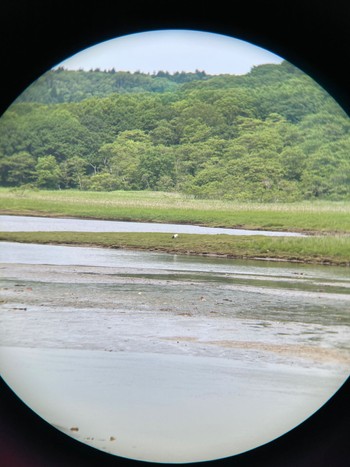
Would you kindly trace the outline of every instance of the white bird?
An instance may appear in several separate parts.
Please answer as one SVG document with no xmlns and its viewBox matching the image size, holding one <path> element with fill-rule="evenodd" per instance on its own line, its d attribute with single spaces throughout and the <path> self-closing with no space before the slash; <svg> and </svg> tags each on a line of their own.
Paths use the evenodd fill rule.
<svg viewBox="0 0 350 467">
<path fill-rule="evenodd" d="M 172 237 L 172 239 L 176 239 L 178 236 L 178 234 L 174 234 Z"/>
</svg>

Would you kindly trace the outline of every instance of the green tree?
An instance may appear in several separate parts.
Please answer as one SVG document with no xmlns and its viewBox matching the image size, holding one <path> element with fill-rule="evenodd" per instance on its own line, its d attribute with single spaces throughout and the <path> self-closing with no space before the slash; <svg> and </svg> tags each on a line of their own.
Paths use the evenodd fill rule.
<svg viewBox="0 0 350 467">
<path fill-rule="evenodd" d="M 55 189 L 60 188 L 61 175 L 61 171 L 59 166 L 54 156 L 50 155 L 48 156 L 39 157 L 38 161 L 35 168 L 36 169 L 37 177 L 36 183 L 38 187 L 42 188 Z"/>
<path fill-rule="evenodd" d="M 164 178 L 166 175 L 169 184 L 169 177 L 173 182 L 174 186 L 176 182 L 175 165 L 174 154 L 170 149 L 163 146 L 158 146 L 153 148 L 152 148 L 141 156 L 138 168 L 138 173 L 139 185 L 141 189 L 148 189 L 157 190 L 160 185 L 164 182 Z"/>
<path fill-rule="evenodd" d="M 187 124 L 183 126 L 181 141 L 182 144 L 199 142 L 207 140 L 211 134 L 211 130 L 208 125 L 198 119 L 192 118 L 185 123 Z"/>
<path fill-rule="evenodd" d="M 285 178 L 288 180 L 300 181 L 306 166 L 307 160 L 304 152 L 300 148 L 296 147 L 286 147 L 281 154 L 281 163 L 284 170 Z"/>
<path fill-rule="evenodd" d="M 33 181 L 35 177 L 35 159 L 27 152 L 23 151 L 0 159 L 0 175 L 2 184 L 14 186 L 18 186 L 29 183 Z"/>
<path fill-rule="evenodd" d="M 82 157 L 86 155 L 95 148 L 94 142 L 88 132 L 72 114 L 64 109 L 49 109 L 43 109 L 33 114 L 28 122 L 27 139 L 31 154 L 36 157 L 40 157 L 50 155 L 54 156 L 59 163 L 78 154 Z"/>
<path fill-rule="evenodd" d="M 87 183 L 87 189 L 94 191 L 113 191 L 119 189 L 118 182 L 112 174 L 105 172 L 101 172 L 103 173 L 98 173 L 91 176 Z"/>
<path fill-rule="evenodd" d="M 345 199 L 350 200 L 350 160 L 342 160 L 339 165 L 334 171 L 331 177 L 331 198 L 338 200 Z"/>
<path fill-rule="evenodd" d="M 150 132 L 150 137 L 152 138 L 152 142 L 156 145 L 164 145 L 168 146 L 178 144 L 180 141 L 180 132 L 178 127 L 174 121 L 161 120 L 157 126 Z"/>
<path fill-rule="evenodd" d="M 86 160 L 78 156 L 74 156 L 60 164 L 61 178 L 63 188 L 75 188 L 84 189 L 84 183 L 87 172 L 89 165 Z"/>
<path fill-rule="evenodd" d="M 141 157 L 152 147 L 150 139 L 146 133 L 141 130 L 123 131 L 113 143 L 103 145 L 98 152 L 99 167 L 103 170 L 109 172 L 118 183 L 119 189 L 138 189 L 139 178 L 137 173 Z"/>
</svg>

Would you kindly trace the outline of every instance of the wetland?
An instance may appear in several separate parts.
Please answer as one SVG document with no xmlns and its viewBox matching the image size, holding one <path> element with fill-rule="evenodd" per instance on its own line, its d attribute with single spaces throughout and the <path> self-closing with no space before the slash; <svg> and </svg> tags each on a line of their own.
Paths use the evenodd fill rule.
<svg viewBox="0 0 350 467">
<path fill-rule="evenodd" d="M 26 403 L 47 421 L 76 439 L 110 453 L 141 460 L 161 462 L 188 462 L 228 456 L 259 446 L 285 433 L 310 416 L 332 396 L 348 377 L 350 364 L 350 293 L 350 276 L 348 268 L 340 267 L 213 258 L 134 250 L 27 244 L 3 242 L 1 246 L 2 297 L 1 312 L 1 369 L 6 381 Z"/>
</svg>

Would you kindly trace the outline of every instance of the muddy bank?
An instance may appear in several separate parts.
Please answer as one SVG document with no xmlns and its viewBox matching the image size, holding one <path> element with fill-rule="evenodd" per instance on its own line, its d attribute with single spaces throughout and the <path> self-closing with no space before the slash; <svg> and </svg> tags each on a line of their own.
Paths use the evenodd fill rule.
<svg viewBox="0 0 350 467">
<path fill-rule="evenodd" d="M 304 279 L 304 290 L 299 278 L 294 278 L 291 270 L 289 277 L 261 277 L 257 274 L 227 273 L 223 274 L 193 271 L 173 271 L 151 268 L 66 266 L 3 264 L 1 270 L 4 278 L 1 282 L 2 302 L 2 344 L 12 346 L 93 349 L 111 352 L 138 351 L 199 356 L 224 357 L 238 360 L 280 363 L 306 367 L 317 364 L 320 368 L 338 363 L 342 367 L 350 367 L 349 330 L 349 318 L 346 310 L 350 302 L 350 295 L 343 292 L 347 282 Z M 319 292 L 320 283 L 323 283 L 324 292 Z"/>
<path fill-rule="evenodd" d="M 53 246 L 7 244 L 0 266 L 1 279 L 0 328 L 0 367 L 2 376 L 20 398 L 42 417 L 63 432 L 91 446 L 116 455 L 157 462 L 190 462 L 228 456 L 259 446 L 289 431 L 321 407 L 337 390 L 348 377 L 350 366 L 350 281 L 346 269 L 314 267 L 303 265 L 232 261 L 221 258 L 204 258 L 134 251 Z"/>
</svg>

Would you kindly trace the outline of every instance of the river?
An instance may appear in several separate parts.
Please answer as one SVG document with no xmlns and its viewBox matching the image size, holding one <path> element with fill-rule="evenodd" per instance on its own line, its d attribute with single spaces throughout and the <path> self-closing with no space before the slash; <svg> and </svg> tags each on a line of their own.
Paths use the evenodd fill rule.
<svg viewBox="0 0 350 467">
<path fill-rule="evenodd" d="M 292 232 L 286 232 L 254 230 L 215 228 L 192 225 L 178 224 L 148 223 L 99 220 L 60 218 L 28 217 L 30 216 L 12 216 L 0 215 L 0 231 L 14 232 L 23 231 L 27 232 L 36 231 L 63 231 L 86 232 L 156 232 L 186 234 L 204 234 L 251 235 L 282 236 L 303 236 L 303 234 Z"/>
<path fill-rule="evenodd" d="M 134 459 L 159 462 L 189 462 L 209 460 L 241 453 L 266 443 L 287 432 L 314 413 L 332 396 L 348 377 L 350 365 L 350 272 L 347 268 L 195 257 L 149 252 L 2 242 L 0 251 L 2 279 L 1 325 L 0 369 L 5 380 L 21 399 L 52 425 L 80 441 L 109 453 Z"/>
</svg>

